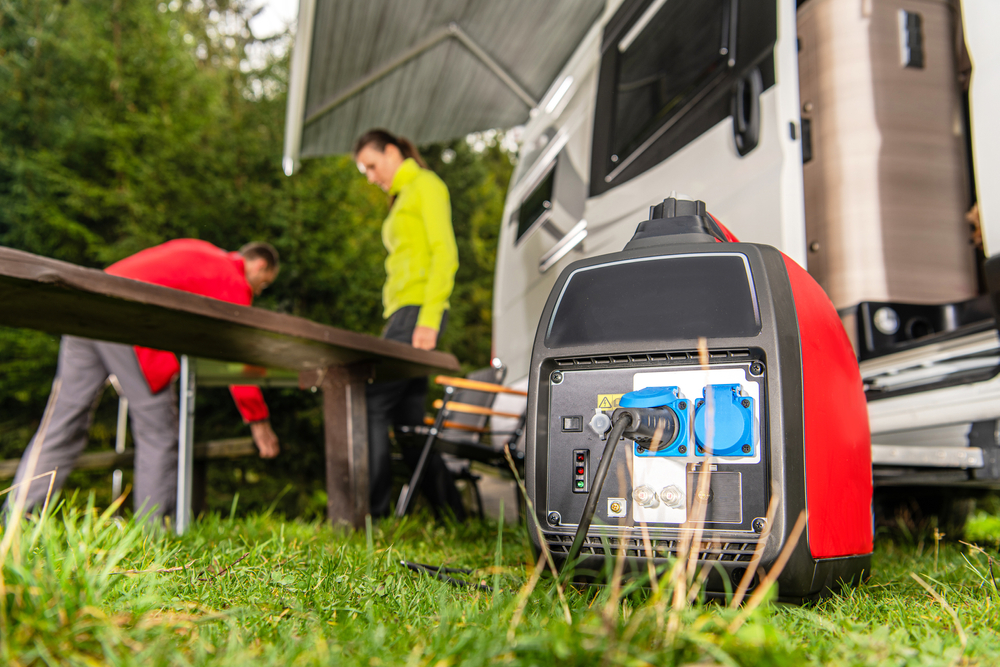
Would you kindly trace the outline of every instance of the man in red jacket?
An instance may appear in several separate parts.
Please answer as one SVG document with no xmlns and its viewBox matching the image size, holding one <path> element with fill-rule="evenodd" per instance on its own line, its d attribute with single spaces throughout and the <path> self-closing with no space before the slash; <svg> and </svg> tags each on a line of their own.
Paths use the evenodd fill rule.
<svg viewBox="0 0 1000 667">
<path fill-rule="evenodd" d="M 134 505 L 162 516 L 173 514 L 176 504 L 178 443 L 178 416 L 175 393 L 168 387 L 180 368 L 174 353 L 68 336 L 62 337 L 56 377 L 63 381 L 34 472 L 35 476 L 56 470 L 55 488 L 61 487 L 86 443 L 93 407 L 110 374 L 116 376 L 129 403 L 135 447 L 134 478 Z M 267 243 L 249 243 L 238 252 L 228 252 L 197 239 L 178 239 L 141 251 L 106 268 L 107 273 L 248 306 L 276 277 L 279 269 L 278 253 Z M 230 389 L 239 411 L 247 423 L 262 458 L 274 458 L 279 452 L 278 440 L 269 423 L 269 412 L 258 387 L 233 385 Z M 27 508 L 42 504 L 50 486 L 48 477 L 32 482 L 27 499 Z M 19 465 L 14 484 L 24 481 L 36 438 L 32 439 Z"/>
</svg>

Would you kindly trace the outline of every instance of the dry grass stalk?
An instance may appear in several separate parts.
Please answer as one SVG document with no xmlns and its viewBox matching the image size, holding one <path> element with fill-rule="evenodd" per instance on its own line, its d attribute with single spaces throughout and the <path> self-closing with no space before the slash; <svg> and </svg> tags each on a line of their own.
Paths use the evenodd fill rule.
<svg viewBox="0 0 1000 667">
<path fill-rule="evenodd" d="M 995 559 L 986 551 L 981 547 L 975 544 L 971 543 L 961 540 L 959 540 L 959 543 L 964 545 L 977 552 L 985 555 L 990 563 L 994 563 Z"/>
<path fill-rule="evenodd" d="M 666 421 L 662 419 L 657 421 L 657 425 L 651 442 L 649 446 L 649 452 L 654 455 L 657 452 L 662 441 L 662 437 L 666 427 Z"/>
<path fill-rule="evenodd" d="M 541 526 L 537 520 L 533 503 L 526 492 L 525 486 L 518 473 L 508 445 L 504 444 L 504 451 L 506 459 L 515 479 L 520 491 L 524 497 L 528 513 L 532 518 L 535 527 L 543 557 L 545 558 L 552 572 L 556 588 L 567 624 L 572 624 L 572 617 L 560 578 L 560 574 L 549 551 Z"/>
<path fill-rule="evenodd" d="M 690 534 L 690 542 L 694 547 L 687 550 L 686 576 L 688 580 L 694 579 L 707 513 L 707 505 L 710 487 L 711 467 L 711 458 L 707 457 L 700 467 L 695 497 L 690 505 L 692 513 L 686 523 L 688 528 L 695 528 Z M 706 418 L 712 419 L 711 411 Z M 707 400 L 705 404 L 710 405 L 711 401 Z"/>
<path fill-rule="evenodd" d="M 53 480 L 50 484 L 50 490 L 54 484 L 54 478 L 58 470 L 54 470 L 37 475 L 28 480 L 23 481 L 13 485 L 4 490 L 0 491 L 0 496 L 16 491 L 25 485 L 42 478 L 49 477 Z"/>
<path fill-rule="evenodd" d="M 47 514 L 53 492 L 54 492 L 54 486 L 57 469 L 47 473 L 43 473 L 41 476 L 49 475 L 49 483 L 46 494 L 41 513 L 43 515 Z"/>
<path fill-rule="evenodd" d="M 0 563 L 5 562 L 10 549 L 19 530 L 31 483 L 35 478 L 35 473 L 49 425 L 51 421 L 61 388 L 61 378 L 55 378 L 38 433 L 26 466 L 24 476 L 29 482 L 20 484 L 16 495 L 14 504 L 9 514 L 5 533 L 3 539 L 0 543 Z M 2 578 L 0 576 L 0 594 L 4 594 Z"/>
<path fill-rule="evenodd" d="M 705 401 L 706 419 L 705 423 L 706 429 L 705 456 L 701 463 L 695 497 L 692 503 L 694 530 L 691 539 L 696 548 L 689 550 L 686 576 L 688 581 L 692 581 L 695 575 L 707 511 L 707 503 L 710 486 L 712 456 L 714 440 L 714 416 L 715 410 L 713 392 L 706 392 Z M 705 386 L 708 386 L 709 356 L 706 338 L 700 337 L 698 343 L 698 352 L 700 368 L 706 373 Z"/>
<path fill-rule="evenodd" d="M 701 463 L 695 497 L 691 503 L 691 511 L 681 528 L 685 533 L 680 542 L 675 563 L 671 575 L 671 583 L 673 587 L 673 607 L 668 627 L 668 636 L 672 637 L 679 628 L 680 614 L 687 605 L 688 588 L 694 581 L 707 509 L 707 501 L 711 472 L 711 447 L 714 434 L 714 407 L 710 391 L 705 397 L 707 414 L 706 455 Z M 706 337 L 700 337 L 697 345 L 700 367 L 707 373 L 709 369 L 709 356 Z M 688 459 L 694 458 L 696 446 L 692 446 L 689 450 Z M 688 436 L 693 435 L 693 420 L 688 423 L 691 430 Z M 707 377 L 704 385 L 708 385 Z"/>
<path fill-rule="evenodd" d="M 230 570 L 249 556 L 251 552 L 246 552 L 245 554 L 231 564 L 216 573 L 210 573 L 206 570 L 203 574 L 208 574 L 211 579 L 207 579 L 203 577 L 199 577 L 199 581 L 205 582 L 214 580 L 230 571 Z"/>
<path fill-rule="evenodd" d="M 0 542 L 0 598 L 6 599 L 7 591 L 3 574 L 3 565 L 6 561 L 20 528 L 28 491 L 32 482 L 36 479 L 35 473 L 42 448 L 45 438 L 61 388 L 61 379 L 57 377 L 54 381 L 39 430 L 26 467 L 25 482 L 20 483 L 13 507 L 9 511 L 8 519 L 2 542 Z M 6 611 L 6 605 L 0 605 L 0 630 L 6 636 L 8 622 Z M 19 562 L 20 554 L 15 552 L 15 562 Z M 50 481 L 50 491 L 53 486 Z"/>
<path fill-rule="evenodd" d="M 678 550 L 678 556 L 671 571 L 670 582 L 673 588 L 673 604 L 667 628 L 668 644 L 671 643 L 680 625 L 680 612 L 684 609 L 686 601 L 686 582 L 684 565 L 686 561 L 687 550 L 690 546 L 690 541 L 685 539 Z"/>
<path fill-rule="evenodd" d="M 647 524 L 644 522 L 640 522 L 640 529 L 647 566 L 647 571 L 649 578 L 651 588 L 656 592 L 658 588 L 658 579 L 654 562 L 654 554 Z"/>
<path fill-rule="evenodd" d="M 700 570 L 696 579 L 691 584 L 689 588 L 687 604 L 692 605 L 697 599 L 709 576 L 713 568 L 713 562 L 705 562 Z M 708 548 L 717 548 L 722 546 L 717 542 L 712 542 Z"/>
<path fill-rule="evenodd" d="M 658 627 L 662 629 L 664 621 L 663 614 L 663 609 L 660 603 L 663 598 L 662 593 L 664 592 L 660 589 L 654 561 L 654 554 L 647 524 L 644 522 L 640 522 L 640 528 L 646 560 L 648 573 L 650 584 L 654 592 L 654 599 L 657 612 L 657 619 Z M 665 422 L 658 425 L 649 449 L 653 452 L 657 451 L 662 441 L 663 433 L 665 429 Z"/>
<path fill-rule="evenodd" d="M 640 522 L 640 528 L 646 560 L 650 585 L 653 592 L 653 603 L 652 608 L 656 614 L 657 625 L 658 629 L 662 630 L 665 622 L 665 610 L 666 598 L 657 575 L 654 559 L 655 555 L 649 533 L 647 524 L 644 522 Z"/>
<path fill-rule="evenodd" d="M 515 636 L 515 631 L 521 620 L 528 600 L 546 566 L 546 555 L 541 553 L 532 574 L 528 581 L 521 589 L 518 595 L 517 604 L 507 634 L 507 642 L 513 643 Z"/>
<path fill-rule="evenodd" d="M 939 546 L 941 541 L 945 536 L 945 534 L 940 532 L 937 526 L 935 526 L 933 534 L 934 544 L 934 565 L 935 573 L 938 569 Z"/>
<path fill-rule="evenodd" d="M 762 531 L 750 562 L 739 584 L 730 604 L 730 608 L 736 608 L 741 604 L 752 582 L 770 535 L 779 499 L 780 491 L 776 484 L 772 489 L 771 499 L 766 513 L 764 530 Z"/>
<path fill-rule="evenodd" d="M 132 575 L 143 574 L 166 573 L 182 571 L 186 570 L 197 561 L 196 560 L 192 560 L 185 565 L 168 568 L 139 570 L 127 570 L 111 572 L 112 575 Z"/>
<path fill-rule="evenodd" d="M 616 557 L 610 593 L 604 612 L 605 622 L 610 626 L 612 619 L 616 614 L 621 594 L 621 584 L 627 547 L 627 539 L 623 530 L 620 534 L 619 541 L 619 547 Z M 618 468 L 619 488 L 626 489 L 626 482 L 624 469 Z M 624 527 L 625 516 L 619 522 L 620 526 Z"/>
<path fill-rule="evenodd" d="M 996 562 L 994 558 L 986 551 L 977 545 L 965 541 L 959 540 L 960 543 L 968 547 L 974 551 L 985 555 L 988 561 L 988 570 L 995 592 L 1000 592 L 1000 587 L 997 582 L 994 572 L 994 565 Z"/>
<path fill-rule="evenodd" d="M 804 530 L 808 514 L 806 510 L 802 510 L 782 550 L 771 569 L 767 574 L 761 584 L 755 591 L 740 614 L 732 621 L 727 630 L 730 634 L 735 634 L 748 618 L 753 611 L 762 603 L 766 594 L 774 584 L 786 564 L 797 544 Z"/>
<path fill-rule="evenodd" d="M 920 577 L 916 574 L 911 572 L 910 576 L 934 598 L 950 616 L 953 622 L 962 647 L 963 654 L 967 646 L 967 636 L 954 609 L 950 605 L 942 596 Z"/>
</svg>

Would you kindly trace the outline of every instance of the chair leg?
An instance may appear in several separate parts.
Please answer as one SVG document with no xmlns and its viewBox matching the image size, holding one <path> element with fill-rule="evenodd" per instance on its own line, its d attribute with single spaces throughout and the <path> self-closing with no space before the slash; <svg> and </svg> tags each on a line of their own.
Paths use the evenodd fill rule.
<svg viewBox="0 0 1000 667">
<path fill-rule="evenodd" d="M 424 473 L 426 462 L 436 437 L 442 426 L 447 409 L 447 404 L 454 390 L 452 387 L 446 387 L 445 392 L 444 402 L 435 419 L 434 423 L 426 440 L 417 463 L 413 471 L 408 487 L 397 505 L 395 515 L 398 519 L 405 516 L 414 495 L 418 489 Z"/>
<path fill-rule="evenodd" d="M 473 491 L 476 498 L 478 513 L 480 520 L 485 520 L 485 516 L 483 502 L 480 490 L 478 484 L 478 479 L 476 476 L 469 474 L 469 479 L 472 485 Z"/>
<path fill-rule="evenodd" d="M 432 429 L 431 433 L 428 437 L 421 451 L 421 455 L 414 469 L 408 484 L 404 489 L 396 508 L 395 516 L 398 518 L 404 517 L 407 512 L 410 504 L 422 480 L 427 458 L 436 438 L 436 429 Z"/>
</svg>

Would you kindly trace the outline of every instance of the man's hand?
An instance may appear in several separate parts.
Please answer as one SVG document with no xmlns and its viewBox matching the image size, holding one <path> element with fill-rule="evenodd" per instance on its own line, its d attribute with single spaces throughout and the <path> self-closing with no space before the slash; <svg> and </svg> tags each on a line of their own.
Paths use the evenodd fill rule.
<svg viewBox="0 0 1000 667">
<path fill-rule="evenodd" d="M 412 340 L 412 346 L 419 349 L 428 350 L 433 350 L 436 346 L 438 331 L 432 328 L 424 326 L 416 326 L 413 333 Z"/>
<path fill-rule="evenodd" d="M 260 457 L 266 459 L 274 458 L 280 453 L 279 441 L 268 420 L 250 423 L 251 434 L 260 454 Z"/>
</svg>

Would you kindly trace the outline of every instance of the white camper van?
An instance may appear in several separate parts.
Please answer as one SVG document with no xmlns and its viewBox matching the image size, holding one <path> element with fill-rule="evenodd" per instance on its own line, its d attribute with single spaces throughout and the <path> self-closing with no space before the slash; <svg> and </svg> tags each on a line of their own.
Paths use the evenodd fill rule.
<svg viewBox="0 0 1000 667">
<path fill-rule="evenodd" d="M 1000 344 L 988 296 L 1000 296 L 1000 258 L 1000 213 L 1000 52 L 993 39 L 1000 16 L 999 0 L 544 0 L 337 0 L 300 0 L 298 31 L 290 75 L 283 169 L 291 175 L 302 157 L 348 152 L 353 138 L 371 126 L 385 126 L 422 144 L 481 130 L 524 124 L 522 149 L 508 195 L 497 260 L 493 344 L 512 384 L 526 386 L 532 339 L 543 305 L 562 267 L 577 259 L 621 250 L 650 206 L 675 193 L 707 202 L 708 210 L 742 240 L 773 245 L 807 268 L 829 294 L 856 346 L 868 391 L 875 481 L 882 490 L 907 485 L 900 497 L 924 495 L 921 509 L 945 512 L 942 490 L 1000 486 Z"/>
<path fill-rule="evenodd" d="M 1000 67 L 986 27 L 1000 25 L 1000 3 L 979 0 L 798 0 L 612 0 L 560 72 L 525 126 L 519 162 L 510 185 L 498 251 L 494 305 L 494 350 L 515 385 L 526 386 L 532 341 L 541 310 L 562 267 L 577 259 L 621 250 L 651 206 L 674 193 L 705 201 L 709 210 L 741 240 L 773 245 L 807 268 L 829 294 L 859 352 L 869 400 L 876 485 L 978 487 L 999 484 L 1000 346 L 982 275 L 984 254 L 972 241 L 969 211 L 977 201 L 987 251 L 1000 252 L 1000 206 L 997 133 L 989 104 L 1000 100 Z"/>
</svg>

